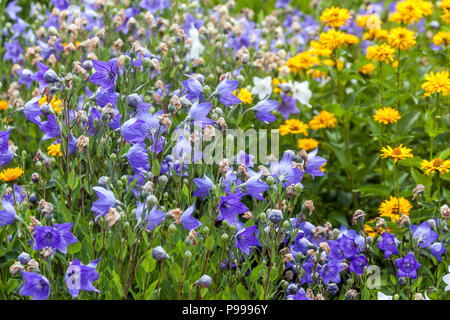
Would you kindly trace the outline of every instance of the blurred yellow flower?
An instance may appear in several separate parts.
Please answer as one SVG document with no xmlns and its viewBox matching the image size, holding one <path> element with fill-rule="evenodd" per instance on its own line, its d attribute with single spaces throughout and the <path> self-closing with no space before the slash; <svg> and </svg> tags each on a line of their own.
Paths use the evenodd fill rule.
<svg viewBox="0 0 450 320">
<path fill-rule="evenodd" d="M 50 102 L 50 103 L 48 101 L 47 95 L 44 95 L 39 99 L 38 104 L 40 106 L 44 105 L 43 104 L 50 104 L 50 105 L 53 109 L 56 114 L 60 114 L 62 112 L 62 108 L 61 103 L 62 105 L 62 100 L 60 99 L 56 99 L 56 96 L 53 96 Z"/>
<path fill-rule="evenodd" d="M 319 63 L 319 59 L 316 57 L 312 51 L 306 51 L 298 54 L 294 56 L 289 59 L 288 60 L 286 64 L 291 72 L 299 72 L 302 70 L 312 67 L 317 64 Z"/>
<path fill-rule="evenodd" d="M 314 130 L 325 128 L 334 128 L 336 125 L 337 120 L 336 119 L 334 114 L 329 112 L 325 110 L 322 110 L 318 115 L 314 116 L 312 120 L 309 123 L 310 128 Z"/>
<path fill-rule="evenodd" d="M 443 14 L 441 16 L 442 20 L 446 23 L 450 23 L 450 9 L 443 9 Z"/>
<path fill-rule="evenodd" d="M 328 26 L 335 28 L 337 28 L 343 26 L 350 17 L 349 11 L 347 9 L 343 9 L 339 7 L 334 7 L 333 5 L 333 7 L 325 9 L 322 13 L 320 17 L 321 22 Z"/>
<path fill-rule="evenodd" d="M 378 109 L 373 117 L 376 122 L 382 123 L 386 125 L 392 123 L 396 123 L 401 117 L 398 111 L 391 107 L 386 107 L 384 108 Z"/>
<path fill-rule="evenodd" d="M 379 206 L 379 212 L 381 216 L 390 218 L 392 222 L 396 222 L 400 216 L 399 211 L 400 207 L 400 214 L 409 216 L 412 206 L 410 202 L 402 196 L 399 200 L 397 197 L 390 196 L 390 200 L 386 200 Z"/>
<path fill-rule="evenodd" d="M 253 100 L 252 99 L 252 94 L 247 89 L 243 88 L 242 88 L 237 96 L 242 102 L 243 103 L 251 104 Z M 236 96 L 236 91 L 237 91 L 236 89 L 232 94 Z"/>
<path fill-rule="evenodd" d="M 359 69 L 358 71 L 363 74 L 368 75 L 372 73 L 375 68 L 375 65 L 371 63 L 369 63 L 365 65 L 360 68 Z"/>
<path fill-rule="evenodd" d="M 399 146 L 393 149 L 389 146 L 383 147 L 381 150 L 381 159 L 390 158 L 388 157 L 393 158 L 395 163 L 397 163 L 399 159 L 401 160 L 414 157 L 412 153 L 411 154 L 412 149 L 405 147 L 401 144 Z"/>
<path fill-rule="evenodd" d="M 53 156 L 57 156 L 61 157 L 62 155 L 61 149 L 61 145 L 59 144 L 51 144 L 47 149 L 47 151 L 48 155 Z"/>
<path fill-rule="evenodd" d="M 364 33 L 363 36 L 363 40 L 375 40 L 373 39 L 381 40 L 385 40 L 387 39 L 389 34 L 388 30 L 382 29 L 369 29 L 369 31 Z"/>
<path fill-rule="evenodd" d="M 388 45 L 384 43 L 382 45 L 370 46 L 368 47 L 366 55 L 367 59 L 375 61 L 382 61 L 386 63 L 390 63 L 389 62 L 394 60 L 393 55 L 395 51 L 393 48 Z"/>
<path fill-rule="evenodd" d="M 450 9 L 450 0 L 445 0 L 441 1 L 441 2 L 439 6 L 442 8 L 446 9 Z"/>
<path fill-rule="evenodd" d="M 450 42 L 450 32 L 446 31 L 439 31 L 433 36 L 432 40 L 433 44 L 437 46 L 444 45 L 448 45 Z"/>
<path fill-rule="evenodd" d="M 2 111 L 8 108 L 8 101 L 6 100 L 0 100 L 0 111 Z"/>
<path fill-rule="evenodd" d="M 406 28 L 400 27 L 389 30 L 388 42 L 393 48 L 403 50 L 407 50 L 411 48 L 416 44 L 416 40 L 415 39 L 416 37 L 414 32 Z"/>
<path fill-rule="evenodd" d="M 440 158 L 436 158 L 430 161 L 424 159 L 421 164 L 421 169 L 425 171 L 423 172 L 427 175 L 433 174 L 435 172 L 439 172 L 440 174 L 444 174 L 450 171 L 450 160 L 445 160 L 445 161 Z"/>
<path fill-rule="evenodd" d="M 426 91 L 425 96 L 428 96 L 434 93 L 441 93 L 444 97 L 450 93 L 450 86 L 449 71 L 444 71 L 435 73 L 431 70 L 430 74 L 426 74 L 425 77 L 426 82 L 422 83 L 422 88 Z"/>
<path fill-rule="evenodd" d="M 312 150 L 316 148 L 319 144 L 319 143 L 316 139 L 310 138 L 306 138 L 304 139 L 300 139 L 297 141 L 297 145 L 298 149 L 303 149 L 306 151 Z"/>
<path fill-rule="evenodd" d="M 17 180 L 24 172 L 21 168 L 17 167 L 15 168 L 10 168 L 6 169 L 1 172 L 0 173 L 0 180 L 7 182 L 11 182 Z"/>
<path fill-rule="evenodd" d="M 300 133 L 306 136 L 308 136 L 308 125 L 297 119 L 289 119 L 285 121 L 285 124 L 283 124 L 279 127 L 279 131 L 282 136 L 289 134 L 289 133 L 296 134 Z"/>
<path fill-rule="evenodd" d="M 341 48 L 342 46 L 346 44 L 345 39 L 345 34 L 342 32 L 335 29 L 330 29 L 325 33 L 323 32 L 321 33 L 318 41 L 321 46 L 330 50 L 333 51 L 337 48 Z"/>
<path fill-rule="evenodd" d="M 393 13 L 389 18 L 390 21 L 406 24 L 413 24 L 421 19 L 422 17 L 427 16 L 432 14 L 433 7 L 432 3 L 428 1 L 418 0 L 406 0 L 397 3 L 396 8 L 396 12 Z"/>
</svg>

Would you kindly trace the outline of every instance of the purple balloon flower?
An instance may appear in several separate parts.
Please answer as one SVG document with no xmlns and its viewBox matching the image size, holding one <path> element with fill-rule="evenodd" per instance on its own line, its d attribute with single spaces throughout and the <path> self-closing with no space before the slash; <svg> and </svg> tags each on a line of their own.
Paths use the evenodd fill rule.
<svg viewBox="0 0 450 320">
<path fill-rule="evenodd" d="M 382 237 L 382 239 L 377 245 L 379 249 L 384 250 L 384 255 L 385 259 L 388 259 L 391 255 L 395 254 L 394 255 L 399 253 L 397 246 L 397 242 L 394 235 L 386 232 L 383 232 Z"/>
<path fill-rule="evenodd" d="M 250 251 L 252 246 L 259 246 L 260 244 L 259 240 L 253 235 L 256 230 L 257 230 L 257 226 L 256 225 L 240 229 L 237 233 L 235 237 L 236 242 L 234 246 L 238 248 L 248 256 L 250 255 Z"/>
<path fill-rule="evenodd" d="M 244 195 L 250 195 L 255 198 L 262 201 L 265 201 L 264 196 L 263 198 L 262 193 L 269 189 L 269 186 L 265 183 L 260 180 L 262 173 L 259 173 L 252 176 L 245 182 L 236 187 L 240 188 L 244 193 Z"/>
<path fill-rule="evenodd" d="M 16 212 L 13 204 L 9 201 L 3 198 L 1 199 L 3 210 L 0 210 L 0 226 L 3 226 L 11 224 L 16 220 Z"/>
<path fill-rule="evenodd" d="M 353 272 L 358 276 L 364 273 L 364 268 L 368 266 L 368 263 L 366 257 L 363 255 L 359 255 L 361 256 L 357 256 L 350 259 L 350 263 L 348 269 L 349 271 Z"/>
<path fill-rule="evenodd" d="M 317 176 L 323 176 L 325 175 L 323 171 L 319 168 L 323 165 L 328 161 L 324 158 L 316 155 L 318 151 L 318 147 L 316 149 L 309 153 L 308 156 L 308 160 L 305 166 L 304 165 L 305 171 L 305 172 L 311 175 L 313 179 Z"/>
<path fill-rule="evenodd" d="M 142 174 L 149 170 L 150 166 L 148 162 L 148 153 L 146 148 L 145 145 L 141 144 L 135 144 L 128 150 L 127 157 L 128 161 L 130 165 L 133 169 L 136 174 Z"/>
<path fill-rule="evenodd" d="M 66 271 L 65 280 L 68 289 L 71 295 L 75 298 L 77 298 L 80 290 L 87 291 L 93 291 L 99 293 L 100 291 L 95 288 L 93 284 L 99 278 L 99 274 L 96 270 L 97 264 L 100 259 L 96 259 L 87 265 L 83 265 L 76 257 Z"/>
<path fill-rule="evenodd" d="M 163 220 L 166 214 L 165 212 L 158 210 L 157 209 L 156 204 L 148 213 L 148 209 L 145 205 L 145 214 L 144 218 L 141 218 L 144 210 L 144 204 L 138 201 L 137 204 L 136 213 L 136 217 L 138 221 L 141 220 L 148 223 L 147 224 L 146 229 L 150 231 L 151 231 L 159 225 Z"/>
<path fill-rule="evenodd" d="M 254 110 L 255 112 L 256 117 L 261 121 L 267 124 L 270 122 L 276 121 L 278 119 L 270 112 L 276 109 L 278 105 L 278 102 L 274 100 L 266 100 L 268 99 L 260 101 L 256 106 L 255 106 L 248 110 Z"/>
<path fill-rule="evenodd" d="M 292 184 L 300 183 L 303 177 L 304 173 L 300 169 L 292 167 L 292 162 L 291 155 L 286 152 L 282 159 L 279 163 L 275 162 L 271 162 L 270 169 L 271 173 L 273 177 L 277 178 L 277 180 L 281 182 L 283 187 L 286 187 Z"/>
<path fill-rule="evenodd" d="M 231 80 L 225 79 L 218 85 L 214 93 L 212 94 L 217 96 L 219 101 L 226 106 L 231 108 L 231 105 L 241 103 L 242 101 L 234 95 L 233 94 L 234 90 L 238 87 L 239 83 L 237 80 Z"/>
<path fill-rule="evenodd" d="M 71 222 L 64 224 L 55 224 L 55 227 L 47 226 L 36 226 L 35 228 L 33 250 L 41 250 L 47 247 L 51 248 L 55 252 L 57 248 L 58 250 L 65 254 L 67 251 L 67 246 L 74 243 L 78 242 L 78 240 L 70 231 L 72 227 L 73 223 Z"/>
<path fill-rule="evenodd" d="M 281 104 L 278 105 L 277 108 L 284 120 L 288 119 L 291 114 L 298 114 L 299 112 L 296 99 L 293 98 L 292 95 L 282 94 L 281 97 L 282 99 Z"/>
<path fill-rule="evenodd" d="M 139 3 L 139 7 L 141 7 L 141 8 L 149 11 L 153 14 L 154 14 L 159 11 L 162 11 L 171 6 L 171 2 L 168 0 L 141 0 Z"/>
<path fill-rule="evenodd" d="M 182 214 L 180 219 L 183 226 L 187 231 L 192 231 L 190 230 L 195 229 L 202 225 L 203 224 L 192 216 L 194 212 L 195 208 L 195 202 L 194 204 L 187 208 Z"/>
<path fill-rule="evenodd" d="M 342 236 L 342 237 L 338 239 L 339 247 L 343 250 L 345 259 L 346 258 L 350 258 L 360 253 L 358 245 L 353 238 L 351 238 L 345 235 Z"/>
<path fill-rule="evenodd" d="M 16 5 L 17 4 L 17 0 L 9 2 L 10 3 L 6 6 L 6 10 L 5 10 L 10 19 L 15 20 L 18 18 L 17 13 L 21 12 L 22 10 L 22 8 L 21 7 Z"/>
<path fill-rule="evenodd" d="M 9 146 L 8 142 L 10 133 L 9 131 L 0 131 L 0 167 L 7 165 L 13 158 L 14 154 Z"/>
<path fill-rule="evenodd" d="M 196 185 L 198 188 L 193 194 L 193 196 L 202 197 L 203 201 L 205 198 L 209 193 L 214 184 L 205 174 L 203 178 L 194 178 L 193 181 Z"/>
<path fill-rule="evenodd" d="M 416 261 L 413 253 L 409 252 L 404 258 L 399 258 L 395 260 L 395 263 L 398 268 L 397 275 L 397 277 L 403 277 L 407 276 L 414 279 L 417 277 L 417 271 L 421 266 L 421 264 Z"/>
<path fill-rule="evenodd" d="M 207 116 L 210 111 L 211 107 L 211 103 L 200 103 L 200 104 L 196 101 L 191 107 L 187 116 L 186 121 L 190 121 L 195 125 L 203 128 L 207 125 L 211 125 L 215 123 L 214 121 L 208 118 L 207 117 Z"/>
<path fill-rule="evenodd" d="M 116 204 L 116 199 L 113 192 L 104 188 L 99 186 L 96 186 L 92 188 L 96 193 L 98 195 L 99 199 L 92 204 L 91 211 L 97 213 L 97 219 L 100 215 L 103 216 L 108 212 L 110 208 L 115 206 Z"/>
<path fill-rule="evenodd" d="M 89 81 L 95 84 L 99 85 L 104 88 L 109 88 L 113 87 L 116 79 L 117 71 L 117 58 L 113 58 L 107 62 L 97 60 L 93 60 L 93 65 L 96 71 L 90 78 Z"/>
<path fill-rule="evenodd" d="M 44 132 L 44 136 L 42 137 L 42 141 L 55 138 L 60 136 L 60 128 L 58 124 L 54 115 L 53 114 L 49 114 L 48 116 L 48 120 L 43 122 L 39 124 L 39 128 Z"/>
<path fill-rule="evenodd" d="M 32 296 L 34 300 L 45 300 L 49 298 L 50 294 L 50 286 L 49 282 L 47 278 L 37 273 L 31 272 L 26 272 L 24 271 L 21 273 L 25 281 L 23 285 L 19 292 L 20 295 L 27 296 Z"/>
<path fill-rule="evenodd" d="M 425 248 L 429 247 L 432 243 L 438 239 L 439 237 L 432 229 L 429 222 L 425 221 L 419 226 L 414 225 L 410 228 L 412 228 L 413 238 L 417 239 L 419 248 L 420 247 Z"/>
<path fill-rule="evenodd" d="M 320 276 L 327 285 L 331 282 L 338 283 L 340 283 L 340 275 L 339 273 L 343 270 L 344 266 L 342 263 L 332 262 L 330 262 L 326 264 L 318 271 Z"/>
<path fill-rule="evenodd" d="M 237 215 L 250 211 L 244 204 L 240 202 L 242 198 L 243 194 L 241 193 L 236 193 L 229 195 L 220 197 L 219 210 L 219 215 L 217 220 L 220 221 L 224 219 L 234 226 L 238 225 L 237 224 Z"/>
<path fill-rule="evenodd" d="M 443 242 L 436 242 L 430 246 L 430 251 L 435 258 L 440 262 L 441 262 L 441 255 L 445 253 L 446 251 L 445 246 L 444 248 Z"/>
</svg>

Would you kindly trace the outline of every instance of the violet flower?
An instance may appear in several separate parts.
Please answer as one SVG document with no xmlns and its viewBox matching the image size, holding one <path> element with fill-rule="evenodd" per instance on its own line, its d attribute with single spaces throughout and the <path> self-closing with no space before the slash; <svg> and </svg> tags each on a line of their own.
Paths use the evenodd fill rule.
<svg viewBox="0 0 450 320">
<path fill-rule="evenodd" d="M 329 262 L 323 266 L 319 271 L 319 274 L 322 279 L 327 285 L 331 282 L 338 283 L 341 281 L 339 272 L 340 273 L 343 269 L 344 267 L 342 263 L 333 262 Z"/>
<path fill-rule="evenodd" d="M 379 249 L 384 250 L 384 255 L 385 259 L 388 259 L 391 255 L 395 254 L 394 255 L 399 253 L 397 246 L 397 242 L 394 235 L 386 232 L 383 232 L 382 237 L 382 239 L 377 245 Z"/>
<path fill-rule="evenodd" d="M 435 241 L 440 237 L 432 230 L 432 229 L 429 222 L 425 221 L 419 226 L 414 225 L 411 227 L 413 235 L 413 238 L 418 240 L 418 246 L 423 248 L 427 248 L 428 247 Z"/>
<path fill-rule="evenodd" d="M 17 216 L 16 211 L 13 204 L 11 203 L 7 200 L 3 198 L 1 199 L 3 210 L 0 210 L 0 226 L 3 226 L 11 224 L 15 221 Z"/>
<path fill-rule="evenodd" d="M 350 263 L 348 269 L 349 271 L 353 272 L 358 276 L 362 275 L 364 272 L 365 267 L 369 266 L 366 258 L 364 255 L 359 255 L 361 256 L 357 256 L 350 259 Z"/>
<path fill-rule="evenodd" d="M 201 197 L 204 201 L 205 198 L 209 193 L 214 184 L 205 174 L 203 178 L 194 178 L 193 181 L 198 188 L 193 194 L 193 196 Z"/>
<path fill-rule="evenodd" d="M 256 230 L 258 226 L 254 225 L 246 228 L 243 228 L 237 232 L 237 233 L 235 237 L 236 244 L 235 242 L 235 247 L 238 248 L 244 253 L 248 256 L 250 255 L 250 251 L 253 245 L 254 246 L 259 246 L 260 244 L 259 240 L 253 235 Z"/>
<path fill-rule="evenodd" d="M 102 216 L 106 215 L 110 208 L 115 206 L 116 204 L 116 199 L 113 192 L 104 188 L 99 186 L 96 186 L 92 188 L 96 193 L 98 195 L 99 199 L 92 204 L 91 211 L 97 213 L 97 215 L 96 220 L 100 215 Z"/>
<path fill-rule="evenodd" d="M 13 158 L 14 154 L 9 146 L 8 140 L 9 140 L 10 131 L 0 131 L 0 167 L 4 166 L 11 162 Z"/>
<path fill-rule="evenodd" d="M 243 194 L 241 193 L 237 193 L 229 195 L 220 197 L 219 210 L 219 215 L 217 220 L 220 221 L 224 219 L 234 226 L 238 225 L 237 224 L 237 215 L 245 213 L 249 210 L 244 204 L 240 202 L 242 198 Z"/>
<path fill-rule="evenodd" d="M 436 242 L 429 247 L 432 254 L 440 263 L 441 261 L 441 255 L 445 253 L 446 251 L 445 246 L 444 248 L 443 242 Z"/>
<path fill-rule="evenodd" d="M 235 104 L 239 104 L 243 102 L 233 94 L 234 90 L 238 87 L 239 83 L 237 80 L 231 80 L 225 79 L 218 85 L 216 89 L 212 95 L 217 97 L 220 102 L 226 106 L 231 108 L 231 105 Z"/>
<path fill-rule="evenodd" d="M 21 273 L 25 281 L 19 292 L 20 295 L 27 296 L 32 296 L 34 300 L 45 300 L 49 298 L 50 294 L 50 284 L 47 278 L 37 273 L 31 272 L 26 272 L 24 271 Z"/>
<path fill-rule="evenodd" d="M 197 228 L 203 224 L 192 216 L 194 212 L 195 208 L 195 203 L 189 207 L 185 210 L 181 216 L 181 223 L 186 230 L 190 231 Z"/>
<path fill-rule="evenodd" d="M 138 201 L 137 203 L 136 214 L 136 219 L 139 221 L 145 222 L 147 223 L 146 228 L 147 230 L 151 231 L 155 228 L 164 220 L 166 213 L 160 210 L 157 210 L 157 206 L 155 205 L 149 212 L 145 204 L 145 214 L 143 218 L 142 216 L 144 209 L 144 204 Z"/>
<path fill-rule="evenodd" d="M 397 275 L 397 277 L 405 277 L 407 276 L 413 279 L 417 278 L 417 271 L 421 266 L 421 264 L 416 261 L 413 253 L 409 252 L 404 258 L 399 258 L 395 260 L 395 263 L 398 268 Z"/>
<path fill-rule="evenodd" d="M 83 265 L 76 257 L 70 265 L 67 270 L 65 276 L 65 281 L 68 289 L 73 298 L 77 298 L 80 290 L 87 291 L 93 291 L 99 293 L 100 291 L 95 288 L 93 284 L 99 278 L 99 274 L 96 270 L 97 265 L 100 259 L 97 259 L 91 262 L 87 265 Z"/>
<path fill-rule="evenodd" d="M 95 84 L 99 85 L 104 88 L 109 88 L 113 87 L 116 79 L 117 73 L 117 58 L 114 58 L 106 62 L 95 60 L 92 61 L 96 72 L 90 77 L 89 81 Z"/>
<path fill-rule="evenodd" d="M 72 222 L 64 224 L 55 224 L 55 227 L 47 226 L 36 226 L 34 236 L 33 250 L 41 250 L 47 247 L 51 248 L 55 253 L 56 249 L 57 249 L 66 255 L 68 245 L 78 242 L 78 239 L 69 231 L 72 227 L 73 223 Z"/>
</svg>

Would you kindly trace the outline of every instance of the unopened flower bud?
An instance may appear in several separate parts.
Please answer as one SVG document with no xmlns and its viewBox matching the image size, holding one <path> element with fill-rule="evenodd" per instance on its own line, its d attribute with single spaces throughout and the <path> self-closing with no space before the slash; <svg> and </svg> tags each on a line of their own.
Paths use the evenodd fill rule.
<svg viewBox="0 0 450 320">
<path fill-rule="evenodd" d="M 50 83 L 54 83 L 58 81 L 60 81 L 60 79 L 56 73 L 52 69 L 48 69 L 44 74 L 43 79 L 44 77 L 45 82 Z"/>
<path fill-rule="evenodd" d="M 127 96 L 127 102 L 128 106 L 129 106 L 135 109 L 139 107 L 139 106 L 142 102 L 142 100 L 140 96 L 138 94 L 134 93 Z"/>
<path fill-rule="evenodd" d="M 26 252 L 22 252 L 18 257 L 19 262 L 23 265 L 27 265 L 30 260 L 31 260 L 31 256 L 27 253 Z"/>
<path fill-rule="evenodd" d="M 212 283 L 211 277 L 205 274 L 206 275 L 202 275 L 200 279 L 195 282 L 195 284 L 197 284 L 202 288 L 209 288 L 211 285 L 211 281 Z"/>
<path fill-rule="evenodd" d="M 327 287 L 327 292 L 331 295 L 336 295 L 339 291 L 339 286 L 338 288 L 337 284 L 333 283 L 329 283 L 329 285 Z"/>
<path fill-rule="evenodd" d="M 268 218 L 272 223 L 277 224 L 282 221 L 283 217 L 282 210 L 272 209 L 269 214 Z"/>
<path fill-rule="evenodd" d="M 147 202 L 147 206 L 148 208 L 152 208 L 156 205 L 158 201 L 156 197 L 153 195 L 149 195 L 146 200 Z"/>
<path fill-rule="evenodd" d="M 152 251 L 152 256 L 155 260 L 160 261 L 164 260 L 168 258 L 170 258 L 169 257 L 165 251 L 161 246 L 156 246 Z"/>
<path fill-rule="evenodd" d="M 35 172 L 31 175 L 31 179 L 33 183 L 38 183 L 40 179 L 40 177 L 39 173 Z"/>
</svg>

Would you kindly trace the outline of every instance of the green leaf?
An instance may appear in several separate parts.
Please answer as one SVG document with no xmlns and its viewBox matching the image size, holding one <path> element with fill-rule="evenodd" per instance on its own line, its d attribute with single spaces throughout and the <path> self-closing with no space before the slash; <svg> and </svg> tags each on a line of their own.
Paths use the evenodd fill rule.
<svg viewBox="0 0 450 320">
<path fill-rule="evenodd" d="M 208 237 L 205 242 L 205 247 L 207 250 L 211 250 L 213 247 L 215 243 L 215 241 L 213 237 L 214 236 L 208 236 Z"/>
<path fill-rule="evenodd" d="M 236 288 L 237 294 L 240 300 L 247 300 L 249 299 L 249 295 L 248 292 L 244 286 L 240 283 L 239 283 Z"/>
<path fill-rule="evenodd" d="M 77 242 L 68 246 L 67 253 L 72 255 L 77 253 L 81 251 L 82 246 L 80 242 L 80 241 Z"/>
<path fill-rule="evenodd" d="M 385 198 L 389 197 L 391 191 L 390 187 L 378 184 L 370 184 L 355 190 L 353 191 L 355 192 L 359 192 L 363 193 L 363 196 L 370 196 L 374 195 L 379 196 Z"/>
</svg>

